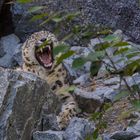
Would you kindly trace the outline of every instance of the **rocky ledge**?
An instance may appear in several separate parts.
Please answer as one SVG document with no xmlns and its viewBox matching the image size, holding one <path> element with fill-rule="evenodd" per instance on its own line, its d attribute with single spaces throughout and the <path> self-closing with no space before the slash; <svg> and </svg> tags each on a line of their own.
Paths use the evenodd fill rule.
<svg viewBox="0 0 140 140">
<path fill-rule="evenodd" d="M 47 83 L 34 75 L 22 72 L 10 70 L 0 69 L 0 122 L 0 139 L 3 140 L 27 140 L 31 139 L 33 131 L 42 129 L 40 124 L 41 120 L 42 117 L 44 113 L 48 114 L 53 113 L 57 113 L 60 104 L 56 96 L 51 92 Z"/>
</svg>

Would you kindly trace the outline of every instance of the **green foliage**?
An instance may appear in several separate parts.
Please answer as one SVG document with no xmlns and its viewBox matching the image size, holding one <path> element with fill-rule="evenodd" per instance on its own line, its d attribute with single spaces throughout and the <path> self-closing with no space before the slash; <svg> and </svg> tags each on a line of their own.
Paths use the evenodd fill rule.
<svg viewBox="0 0 140 140">
<path fill-rule="evenodd" d="M 59 54 L 60 53 L 64 53 L 68 51 L 69 49 L 70 51 L 70 46 L 64 43 L 61 43 L 56 46 L 58 47 L 53 48 L 53 55 L 55 56 Z"/>
<path fill-rule="evenodd" d="M 30 10 L 27 10 L 31 13 L 37 12 L 38 11 L 44 8 L 43 6 L 35 6 L 28 9 Z M 41 13 L 41 15 L 42 15 L 42 14 Z"/>
<path fill-rule="evenodd" d="M 69 32 L 61 38 L 60 43 L 57 47 L 53 49 L 53 53 L 56 58 L 56 64 L 58 65 L 65 59 L 73 55 L 75 52 L 71 50 L 69 45 L 63 43 L 63 42 L 68 40 L 73 37 L 78 38 L 83 41 L 88 40 L 94 37 L 100 38 L 99 37 L 100 35 L 105 36 L 102 42 L 99 38 L 100 42 L 100 43 L 95 46 L 92 46 L 96 49 L 91 51 L 87 56 L 81 56 L 77 58 L 73 61 L 72 67 L 75 69 L 79 69 L 83 67 L 83 65 L 87 62 L 91 62 L 91 65 L 90 70 L 91 76 L 95 76 L 98 72 L 101 66 L 101 64 L 105 64 L 105 65 L 108 69 L 108 71 L 112 74 L 119 74 L 121 80 L 122 78 L 125 84 L 128 89 L 129 90 L 123 91 L 122 91 L 116 96 L 116 100 L 118 100 L 127 96 L 133 97 L 132 104 L 136 109 L 140 109 L 140 101 L 135 99 L 135 96 L 140 98 L 140 91 L 139 87 L 136 83 L 132 86 L 128 85 L 126 79 L 125 81 L 125 76 L 131 76 L 136 72 L 140 72 L 140 51 L 127 42 L 122 40 L 120 36 L 114 35 L 110 29 L 103 29 L 97 30 L 97 26 L 93 25 L 89 25 L 73 24 L 74 19 L 76 19 L 81 14 L 80 12 L 70 13 L 65 12 L 65 11 L 49 13 L 43 13 L 40 11 L 46 7 L 44 6 L 36 6 L 31 8 L 30 7 L 29 12 L 34 14 L 30 21 L 34 21 L 38 20 L 42 21 L 39 26 L 47 26 L 45 25 L 52 22 L 55 27 L 55 32 L 59 37 L 59 33 L 63 32 L 64 29 L 67 29 Z M 104 112 L 108 109 L 109 105 L 104 105 L 101 111 L 102 112 L 95 112 L 92 116 L 92 120 L 96 121 L 96 128 L 93 133 L 92 135 L 87 137 L 86 140 L 99 140 L 103 139 L 99 136 L 99 134 L 102 129 L 107 127 L 106 122 L 104 122 L 103 118 Z M 117 56 L 121 57 L 120 58 L 116 63 L 121 62 L 125 62 L 125 66 L 120 70 L 116 69 L 116 64 L 114 64 L 113 59 L 113 58 Z M 16 0 L 20 3 L 26 4 L 24 3 L 32 2 L 32 0 Z M 46 45 L 50 43 L 47 39 L 40 47 L 39 49 L 41 49 Z M 104 62 L 104 58 L 108 59 L 111 63 L 111 66 L 109 65 Z M 114 51 L 111 56 L 108 53 L 108 49 L 113 49 Z M 74 92 L 72 91 L 76 88 L 74 87 L 69 87 L 71 88 L 67 89 L 70 92 Z M 69 25 L 73 25 L 70 29 Z"/>
<path fill-rule="evenodd" d="M 92 134 L 86 137 L 86 140 L 102 140 L 102 137 L 100 135 L 100 131 L 101 131 L 106 128 L 107 128 L 107 122 L 105 122 L 104 117 L 105 112 L 111 107 L 111 104 L 110 103 L 107 103 L 103 104 L 103 105 L 100 110 L 101 111 L 95 112 L 91 115 L 91 120 L 93 120 L 96 124 L 96 128 Z"/>
<path fill-rule="evenodd" d="M 74 69 L 78 69 L 82 68 L 85 63 L 89 61 L 92 62 L 90 70 L 92 76 L 96 75 L 101 66 L 102 61 L 99 60 L 101 59 L 105 56 L 105 52 L 103 51 L 99 51 L 97 52 L 92 52 L 90 53 L 86 56 L 81 57 L 77 58 L 73 61 L 72 66 Z"/>
<path fill-rule="evenodd" d="M 132 104 L 136 110 L 140 111 L 140 100 L 134 100 L 133 99 Z"/>
<path fill-rule="evenodd" d="M 123 91 L 119 91 L 121 92 L 119 93 L 115 96 L 114 100 L 117 101 L 125 97 L 128 97 L 130 95 L 128 90 L 121 90 Z"/>
<path fill-rule="evenodd" d="M 68 51 L 62 54 L 58 57 L 56 59 L 56 63 L 58 66 L 61 62 L 62 63 L 63 60 L 68 58 L 74 54 L 75 52 L 71 50 Z"/>
<path fill-rule="evenodd" d="M 44 14 L 38 14 L 33 16 L 30 20 L 31 22 L 35 22 L 34 21 L 42 19 L 48 17 L 48 14 L 46 13 L 42 13 Z"/>
<path fill-rule="evenodd" d="M 23 4 L 32 2 L 32 0 L 16 0 L 17 2 Z"/>
<path fill-rule="evenodd" d="M 86 62 L 86 60 L 84 58 L 80 57 L 78 58 L 77 58 L 73 61 L 72 66 L 74 69 L 78 69 L 83 67 L 83 66 Z"/>
</svg>

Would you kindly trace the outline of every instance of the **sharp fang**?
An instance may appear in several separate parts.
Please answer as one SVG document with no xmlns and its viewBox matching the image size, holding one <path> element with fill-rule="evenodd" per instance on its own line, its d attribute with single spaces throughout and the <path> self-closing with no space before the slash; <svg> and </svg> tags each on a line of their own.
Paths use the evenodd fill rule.
<svg viewBox="0 0 140 140">
<path fill-rule="evenodd" d="M 40 41 L 38 41 L 39 44 L 40 42 L 40 44 L 44 42 Z"/>
<path fill-rule="evenodd" d="M 45 63 L 45 67 L 49 67 L 52 66 L 52 63 L 48 64 L 46 65 Z"/>
<path fill-rule="evenodd" d="M 41 53 L 43 53 L 43 49 L 41 47 L 40 51 L 41 49 Z"/>
<path fill-rule="evenodd" d="M 51 51 L 51 47 L 49 46 L 48 45 L 49 51 Z"/>
<path fill-rule="evenodd" d="M 43 61 L 41 57 L 39 57 L 41 61 L 42 63 Z"/>
</svg>

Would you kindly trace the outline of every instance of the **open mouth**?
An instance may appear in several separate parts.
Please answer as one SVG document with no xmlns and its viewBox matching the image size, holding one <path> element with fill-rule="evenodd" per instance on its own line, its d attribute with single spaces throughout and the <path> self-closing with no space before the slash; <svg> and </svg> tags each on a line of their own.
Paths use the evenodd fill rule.
<svg viewBox="0 0 140 140">
<path fill-rule="evenodd" d="M 51 69 L 53 64 L 53 44 L 52 43 L 48 45 L 47 45 L 42 48 L 38 49 L 39 47 L 40 46 L 36 46 L 35 53 L 36 58 L 41 65 L 45 68 L 47 69 Z"/>
</svg>

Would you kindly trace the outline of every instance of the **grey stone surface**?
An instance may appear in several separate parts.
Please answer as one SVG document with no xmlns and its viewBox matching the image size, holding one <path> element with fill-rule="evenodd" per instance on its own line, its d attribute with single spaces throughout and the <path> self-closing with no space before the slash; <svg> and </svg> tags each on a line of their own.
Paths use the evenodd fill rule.
<svg viewBox="0 0 140 140">
<path fill-rule="evenodd" d="M 99 96 L 95 94 L 92 92 L 87 92 L 81 89 L 77 88 L 76 88 L 74 92 L 74 96 L 76 101 L 77 102 L 79 107 L 84 111 L 90 113 L 92 113 L 102 105 L 103 101 L 103 99 Z"/>
<path fill-rule="evenodd" d="M 38 22 L 34 23 L 30 23 L 29 20 L 31 18 L 31 14 L 28 14 L 27 9 L 32 6 L 37 5 L 47 5 L 47 10 L 46 8 L 45 12 L 49 13 L 52 11 L 64 11 L 73 12 L 80 11 L 82 16 L 78 16 L 78 19 L 73 23 L 88 24 L 88 23 L 95 24 L 102 24 L 108 27 L 112 27 L 114 29 L 120 29 L 133 40 L 137 42 L 140 42 L 140 14 L 139 1 L 137 0 L 85 0 L 74 0 L 76 1 L 70 0 L 69 1 L 63 0 L 47 0 L 49 1 L 43 0 L 38 1 L 40 2 L 35 2 L 34 4 L 30 4 L 20 5 L 16 3 L 12 6 L 13 19 L 15 23 L 15 30 L 18 35 L 24 40 L 25 38 L 25 34 L 27 35 L 37 30 L 39 30 L 39 26 L 34 26 L 39 24 Z M 45 28 L 51 30 L 52 30 L 52 26 L 46 24 Z M 63 29 L 63 33 L 65 32 Z"/>
<path fill-rule="evenodd" d="M 84 140 L 86 137 L 87 136 L 93 132 L 95 128 L 94 124 L 93 122 L 89 122 L 89 121 L 85 119 L 79 118 L 74 117 L 70 122 L 70 123 L 66 130 L 64 134 L 64 139 L 67 140 Z"/>
<path fill-rule="evenodd" d="M 37 131 L 33 133 L 33 140 L 64 140 L 63 137 L 63 133 L 65 132 L 61 131 L 54 131 L 51 130 L 47 131 Z"/>
<path fill-rule="evenodd" d="M 132 132 L 140 136 L 140 119 L 136 124 L 127 128 L 127 131 Z"/>
<path fill-rule="evenodd" d="M 43 120 L 42 125 L 43 131 L 46 131 L 50 129 L 53 130 L 60 130 L 60 128 L 58 126 L 57 119 L 55 114 L 50 114 L 48 115 L 43 115 L 43 119 L 42 122 Z"/>
<path fill-rule="evenodd" d="M 21 50 L 21 46 L 19 38 L 14 34 L 10 34 L 12 35 L 5 36 L 0 39 L 0 50 L 2 50 L 2 52 L 0 52 L 0 66 L 2 67 L 9 68 L 19 65 L 21 65 L 22 61 Z"/>
<path fill-rule="evenodd" d="M 137 137 L 137 134 L 133 132 L 125 131 L 116 131 L 118 132 L 114 132 L 110 138 L 116 140 L 132 140 L 132 139 Z"/>
<path fill-rule="evenodd" d="M 140 140 L 140 137 L 136 137 L 138 138 L 134 138 L 133 140 Z"/>
<path fill-rule="evenodd" d="M 77 85 L 75 84 L 81 85 L 81 86 L 86 84 L 90 77 L 90 74 L 88 73 L 83 75 L 82 75 L 73 81 L 73 84 Z"/>
<path fill-rule="evenodd" d="M 94 131 L 95 127 L 94 123 L 92 122 L 90 122 L 86 119 L 85 119 L 74 117 L 70 122 L 68 126 L 65 131 L 54 131 L 50 130 L 46 131 L 37 131 L 33 133 L 33 140 L 83 140 Z"/>
<path fill-rule="evenodd" d="M 103 134 L 102 136 L 102 140 L 113 140 L 115 139 L 110 139 L 110 136 L 106 134 Z"/>
<path fill-rule="evenodd" d="M 49 86 L 46 82 L 46 81 L 42 80 L 33 74 L 21 72 L 19 71 L 7 70 L 0 68 L 0 120 L 0 139 L 3 140 L 27 140 L 31 139 L 32 133 L 34 129 L 37 130 L 38 128 L 38 121 L 41 117 L 41 113 L 42 107 L 46 101 L 51 107 L 50 112 L 46 112 L 49 114 L 52 110 L 56 110 L 56 106 L 60 106 L 57 98 L 50 90 Z"/>
</svg>

